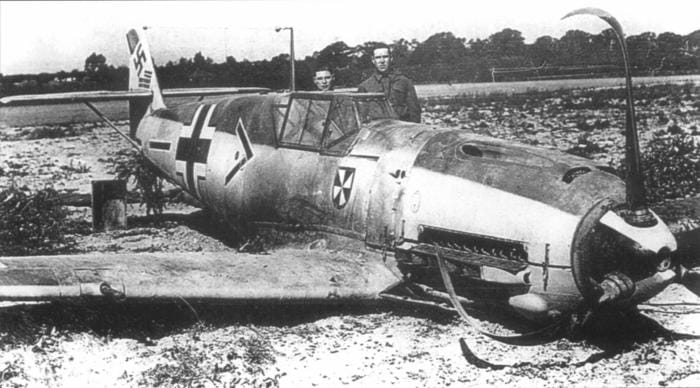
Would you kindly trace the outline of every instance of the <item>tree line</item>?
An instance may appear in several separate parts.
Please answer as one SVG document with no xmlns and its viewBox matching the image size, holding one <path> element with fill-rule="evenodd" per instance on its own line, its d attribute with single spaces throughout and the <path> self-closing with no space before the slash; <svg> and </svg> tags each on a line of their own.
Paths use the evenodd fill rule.
<svg viewBox="0 0 700 388">
<path fill-rule="evenodd" d="M 437 33 L 422 41 L 400 39 L 390 43 L 394 64 L 417 83 L 490 82 L 563 78 L 580 78 L 620 76 L 623 70 L 619 44 L 611 28 L 594 35 L 580 30 L 569 30 L 561 37 L 542 36 L 527 45 L 520 31 L 506 28 L 484 39 L 465 39 L 448 32 Z M 223 63 L 218 63 L 198 52 L 191 58 L 181 58 L 156 67 L 162 88 L 230 86 L 253 86 L 284 89 L 289 87 L 289 55 L 284 53 L 267 60 L 251 61 L 245 60 L 239 61 L 229 55 Z M 647 32 L 626 37 L 633 74 L 637 76 L 700 73 L 700 29 L 685 36 L 669 32 L 658 34 Z M 128 68 L 111 66 L 102 54 L 92 53 L 86 58 L 84 69 L 65 72 L 0 76 L 0 95 L 27 93 L 42 93 L 105 89 L 114 90 L 125 89 L 128 83 Z M 356 46 L 348 46 L 345 42 L 337 41 L 310 56 L 295 61 L 297 89 L 314 90 L 312 78 L 315 69 L 326 65 L 335 71 L 337 87 L 354 87 L 372 72 L 371 56 L 373 47 L 380 42 L 369 42 Z"/>
</svg>

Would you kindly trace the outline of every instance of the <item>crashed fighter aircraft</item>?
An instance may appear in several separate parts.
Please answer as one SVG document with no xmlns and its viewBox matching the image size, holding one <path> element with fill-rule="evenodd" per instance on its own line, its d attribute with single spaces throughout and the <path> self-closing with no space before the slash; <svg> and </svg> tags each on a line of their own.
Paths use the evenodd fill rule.
<svg viewBox="0 0 700 388">
<path fill-rule="evenodd" d="M 48 300 L 60 298 L 112 298 L 136 300 L 148 298 L 244 301 L 304 301 L 327 302 L 388 299 L 427 304 L 449 299 L 460 312 L 463 302 L 479 301 L 511 309 L 529 319 L 546 323 L 583 310 L 635 305 L 654 296 L 675 281 L 700 295 L 700 273 L 686 270 L 674 254 L 678 244 L 666 225 L 646 205 L 630 87 L 627 111 L 627 178 L 624 182 L 606 168 L 584 158 L 469 133 L 399 121 L 382 94 L 298 92 L 275 93 L 262 89 L 209 89 L 161 90 L 145 38 L 133 29 L 126 35 L 131 56 L 129 91 L 6 97 L 0 102 L 10 105 L 85 101 L 128 100 L 131 120 L 130 134 L 122 134 L 155 165 L 164 178 L 174 182 L 233 225 L 293 226 L 345 236 L 362 242 L 369 255 L 358 256 L 320 251 L 281 250 L 267 255 L 206 253 L 0 257 L 0 300 Z M 164 96 L 224 96 L 170 107 L 164 103 Z M 622 30 L 611 16 L 596 9 L 576 11 L 600 16 L 613 26 L 624 49 Z"/>
</svg>

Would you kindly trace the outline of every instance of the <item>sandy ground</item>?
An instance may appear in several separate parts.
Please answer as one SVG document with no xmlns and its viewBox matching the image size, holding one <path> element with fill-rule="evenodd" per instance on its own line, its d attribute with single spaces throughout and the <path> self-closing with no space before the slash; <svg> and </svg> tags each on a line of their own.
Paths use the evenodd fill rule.
<svg viewBox="0 0 700 388">
<path fill-rule="evenodd" d="M 143 304 L 88 304 L 52 303 L 0 306 L 0 387 L 224 386 L 303 387 L 372 386 L 433 387 L 456 386 L 700 386 L 700 349 L 698 339 L 664 335 L 667 331 L 700 336 L 700 298 L 679 287 L 673 286 L 641 307 L 641 314 L 614 319 L 576 339 L 559 339 L 546 345 L 518 348 L 488 340 L 463 325 L 453 314 L 392 304 L 327 306 L 229 306 L 193 305 L 186 302 Z M 110 161 L 118 149 L 129 146 L 108 128 L 91 124 L 58 128 L 73 131 L 75 136 L 29 139 L 33 130 L 2 127 L 0 189 L 12 183 L 40 188 L 48 184 L 61 191 L 90 192 L 90 180 L 110 176 Z M 168 206 L 164 220 L 157 223 L 136 204 L 128 208 L 130 231 L 75 234 L 75 252 L 205 251 L 228 251 L 235 257 L 236 241 L 230 241 L 205 212 L 182 203 Z M 479 126 L 479 121 L 466 121 L 469 108 L 451 113 L 426 112 L 423 120 L 455 126 Z M 301 249 L 322 235 L 310 234 L 284 240 L 285 236 L 267 234 L 264 239 L 269 249 L 282 242 Z M 458 339 L 463 337 L 475 354 L 502 368 L 481 369 L 465 361 Z M 541 129 L 536 136 L 539 142 L 565 149 L 578 140 Z M 88 208 L 71 208 L 71 218 L 89 227 L 90 216 Z M 610 139 L 611 154 L 601 155 L 601 161 L 610 161 L 618 156 L 618 133 Z M 479 316 L 486 325 L 497 325 L 505 319 L 495 312 Z M 488 116 L 496 113 L 482 109 L 483 121 L 490 123 L 508 119 Z M 681 113 L 685 122 L 697 123 L 697 112 Z M 342 242 L 330 242 L 327 249 L 343 249 Z"/>
</svg>

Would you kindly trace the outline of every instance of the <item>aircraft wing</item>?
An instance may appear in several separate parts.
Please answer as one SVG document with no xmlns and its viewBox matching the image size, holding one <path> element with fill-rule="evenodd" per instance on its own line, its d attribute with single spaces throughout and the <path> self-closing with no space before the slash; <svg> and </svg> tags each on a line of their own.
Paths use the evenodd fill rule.
<svg viewBox="0 0 700 388">
<path fill-rule="evenodd" d="M 126 100 L 136 98 L 151 97 L 151 92 L 147 90 L 137 91 L 89 91 L 61 93 L 54 93 L 30 95 L 19 95 L 0 98 L 0 105 L 11 105 L 15 106 L 24 105 L 54 104 L 59 103 L 79 103 L 84 101 L 95 102 L 105 101 Z"/>
<path fill-rule="evenodd" d="M 384 266 L 379 255 L 315 250 L 285 249 L 266 254 L 250 254 L 225 252 L 195 253 L 150 253 L 116 254 L 95 253 L 74 255 L 14 257 L 0 257 L 0 300 L 30 301 L 69 298 L 93 298 L 144 299 L 148 298 L 237 301 L 303 301 L 326 302 L 379 299 L 378 294 L 398 282 L 399 278 Z"/>
<path fill-rule="evenodd" d="M 215 87 L 211 88 L 190 88 L 168 89 L 164 89 L 162 93 L 164 97 L 176 97 L 199 96 L 205 96 L 224 95 L 235 94 L 258 93 L 265 93 L 270 91 L 270 89 L 257 87 L 244 87 L 236 88 Z"/>
<path fill-rule="evenodd" d="M 8 96 L 0 99 L 0 105 L 11 105 L 13 106 L 70 103 L 111 101 L 128 100 L 136 98 L 140 98 L 151 97 L 152 93 L 150 90 L 111 91 L 102 90 L 98 91 L 88 91 L 61 93 L 54 93 L 30 95 L 22 95 Z M 164 97 L 208 96 L 253 93 L 259 93 L 268 92 L 270 89 L 250 87 L 242 88 L 225 88 L 199 88 L 165 89 L 162 93 Z"/>
</svg>

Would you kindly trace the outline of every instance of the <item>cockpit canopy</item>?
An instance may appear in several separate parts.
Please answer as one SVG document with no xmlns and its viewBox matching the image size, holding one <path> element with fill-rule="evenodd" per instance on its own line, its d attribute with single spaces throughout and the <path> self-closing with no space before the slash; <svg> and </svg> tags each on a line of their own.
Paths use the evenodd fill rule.
<svg viewBox="0 0 700 388">
<path fill-rule="evenodd" d="M 290 99 L 283 126 L 278 138 L 280 146 L 304 149 L 334 154 L 344 154 L 353 142 L 362 125 L 372 120 L 381 119 L 395 119 L 396 115 L 383 95 L 374 93 L 350 93 L 346 94 L 332 93 L 302 93 L 291 93 Z"/>
</svg>

